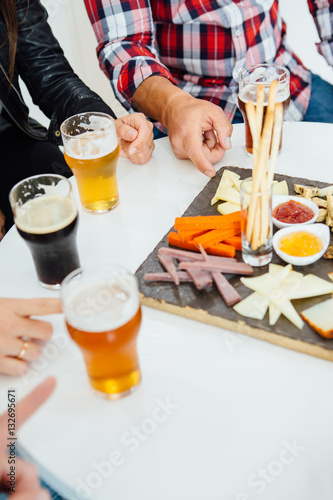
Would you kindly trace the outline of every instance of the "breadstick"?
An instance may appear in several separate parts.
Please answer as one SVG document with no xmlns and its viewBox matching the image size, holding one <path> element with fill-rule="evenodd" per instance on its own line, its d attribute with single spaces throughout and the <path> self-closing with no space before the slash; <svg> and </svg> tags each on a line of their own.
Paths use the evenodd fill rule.
<svg viewBox="0 0 333 500">
<path fill-rule="evenodd" d="M 276 79 L 271 83 L 268 99 L 268 105 L 262 135 L 259 142 L 258 159 L 254 172 L 251 198 L 248 211 L 247 232 L 247 240 L 251 242 L 256 209 L 256 204 L 259 191 L 260 190 L 261 180 L 266 177 L 265 172 L 270 149 L 272 132 L 274 117 L 275 98 L 278 82 Z"/>
<path fill-rule="evenodd" d="M 257 88 L 257 94 L 256 115 L 257 127 L 259 138 L 261 135 L 263 123 L 263 112 L 264 106 L 265 88 L 264 84 L 259 84 Z"/>
</svg>

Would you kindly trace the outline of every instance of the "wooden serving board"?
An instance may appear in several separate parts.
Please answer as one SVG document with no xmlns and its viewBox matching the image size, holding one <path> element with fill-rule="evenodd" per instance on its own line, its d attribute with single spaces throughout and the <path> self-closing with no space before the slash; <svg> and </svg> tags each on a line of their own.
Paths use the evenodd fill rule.
<svg viewBox="0 0 333 500">
<path fill-rule="evenodd" d="M 237 332 L 248 335 L 294 350 L 328 360 L 333 361 L 333 340 L 324 339 L 306 324 L 299 330 L 282 315 L 274 327 L 269 325 L 267 313 L 263 320 L 257 320 L 243 317 L 236 313 L 233 308 L 227 307 L 214 285 L 205 290 L 198 291 L 192 283 L 182 283 L 178 286 L 172 283 L 158 282 L 144 282 L 143 277 L 146 272 L 160 272 L 164 271 L 157 258 L 158 249 L 162 246 L 168 246 L 167 233 L 135 273 L 138 279 L 142 304 Z M 231 170 L 240 175 L 241 179 L 248 178 L 251 172 L 247 169 L 232 167 L 222 167 L 193 201 L 183 215 L 187 216 L 206 215 L 219 215 L 215 206 L 211 206 L 210 202 L 215 193 L 224 169 Z M 295 270 L 307 274 L 314 274 L 329 281 L 327 274 L 333 271 L 333 260 L 322 258 L 314 264 L 302 267 L 295 267 Z M 275 180 L 287 180 L 290 195 L 294 193 L 294 183 L 322 187 L 329 184 L 301 178 L 290 177 L 276 174 Z M 299 312 L 320 301 L 328 299 L 329 295 L 308 299 L 294 300 L 293 304 Z M 239 277 L 234 275 L 225 275 L 238 291 L 243 299 L 252 292 L 241 283 Z M 268 266 L 255 269 L 254 277 L 268 271 Z M 277 264 L 288 265 L 274 253 L 272 262 Z M 241 253 L 237 252 L 236 259 L 241 260 Z M 333 239 L 331 234 L 331 244 Z"/>
</svg>

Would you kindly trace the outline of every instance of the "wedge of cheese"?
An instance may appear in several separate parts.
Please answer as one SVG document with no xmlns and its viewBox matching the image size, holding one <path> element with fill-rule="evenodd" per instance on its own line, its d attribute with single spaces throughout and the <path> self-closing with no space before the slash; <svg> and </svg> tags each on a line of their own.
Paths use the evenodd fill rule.
<svg viewBox="0 0 333 500">
<path fill-rule="evenodd" d="M 300 313 L 302 318 L 316 331 L 322 336 L 329 339 L 333 338 L 333 297 L 331 299 L 321 302 L 305 310 Z"/>
<path fill-rule="evenodd" d="M 223 215 L 227 215 L 227 214 L 235 212 L 240 210 L 240 205 L 230 202 L 222 202 L 224 203 L 220 203 L 217 207 L 217 210 Z"/>
<path fill-rule="evenodd" d="M 289 191 L 288 186 L 286 180 L 284 180 L 279 182 L 273 183 L 272 188 L 272 194 L 275 195 L 289 195 Z"/>
</svg>

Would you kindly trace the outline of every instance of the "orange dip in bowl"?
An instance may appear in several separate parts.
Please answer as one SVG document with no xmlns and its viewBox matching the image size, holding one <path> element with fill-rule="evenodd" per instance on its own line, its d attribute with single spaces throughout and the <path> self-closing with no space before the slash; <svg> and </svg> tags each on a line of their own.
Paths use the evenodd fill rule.
<svg viewBox="0 0 333 500">
<path fill-rule="evenodd" d="M 314 214 L 312 209 L 299 202 L 293 200 L 289 200 L 289 201 L 281 204 L 275 207 L 273 211 L 273 217 L 279 221 L 288 224 L 298 224 L 302 223 L 307 222 L 313 218 Z"/>
<path fill-rule="evenodd" d="M 287 234 L 280 239 L 279 245 L 279 249 L 283 252 L 289 255 L 296 257 L 305 257 L 314 255 L 321 251 L 323 247 L 323 243 L 321 239 L 314 234 L 307 231 L 299 231 Z"/>
</svg>

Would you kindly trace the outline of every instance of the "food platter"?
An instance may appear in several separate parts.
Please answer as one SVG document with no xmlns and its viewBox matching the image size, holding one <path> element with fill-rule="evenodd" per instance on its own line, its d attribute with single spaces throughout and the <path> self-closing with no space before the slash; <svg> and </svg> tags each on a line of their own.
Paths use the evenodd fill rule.
<svg viewBox="0 0 333 500">
<path fill-rule="evenodd" d="M 174 283 L 160 282 L 144 282 L 145 273 L 160 272 L 164 270 L 158 260 L 157 255 L 158 249 L 164 246 L 168 246 L 167 238 L 170 230 L 152 251 L 136 272 L 139 284 L 142 304 L 175 314 L 251 336 L 294 350 L 325 359 L 333 361 L 333 340 L 324 339 L 307 324 L 300 330 L 290 323 L 286 318 L 281 316 L 274 326 L 269 325 L 267 316 L 262 320 L 244 318 L 231 308 L 225 305 L 219 293 L 213 286 L 204 290 L 198 291 L 192 283 L 183 283 L 177 287 Z M 249 170 L 236 167 L 222 167 L 188 207 L 183 216 L 212 215 L 217 215 L 216 206 L 211 206 L 211 200 L 215 193 L 224 170 L 228 169 L 238 174 L 243 179 L 249 176 Z M 296 267 L 295 270 L 305 274 L 311 273 L 328 281 L 328 273 L 333 271 L 333 260 L 320 258 L 320 260 L 306 267 Z M 328 183 L 276 174 L 274 179 L 278 181 L 286 180 L 289 188 L 289 193 L 293 194 L 294 184 L 298 184 L 316 186 L 320 188 L 326 187 Z M 293 304 L 298 312 L 326 299 L 330 298 L 330 295 L 306 299 L 294 300 Z M 225 275 L 243 299 L 248 295 L 251 291 L 241 283 L 239 276 Z M 272 262 L 276 264 L 286 265 L 275 253 Z M 255 269 L 254 276 L 267 272 L 267 267 Z M 241 261 L 241 254 L 237 251 L 237 258 Z"/>
</svg>

